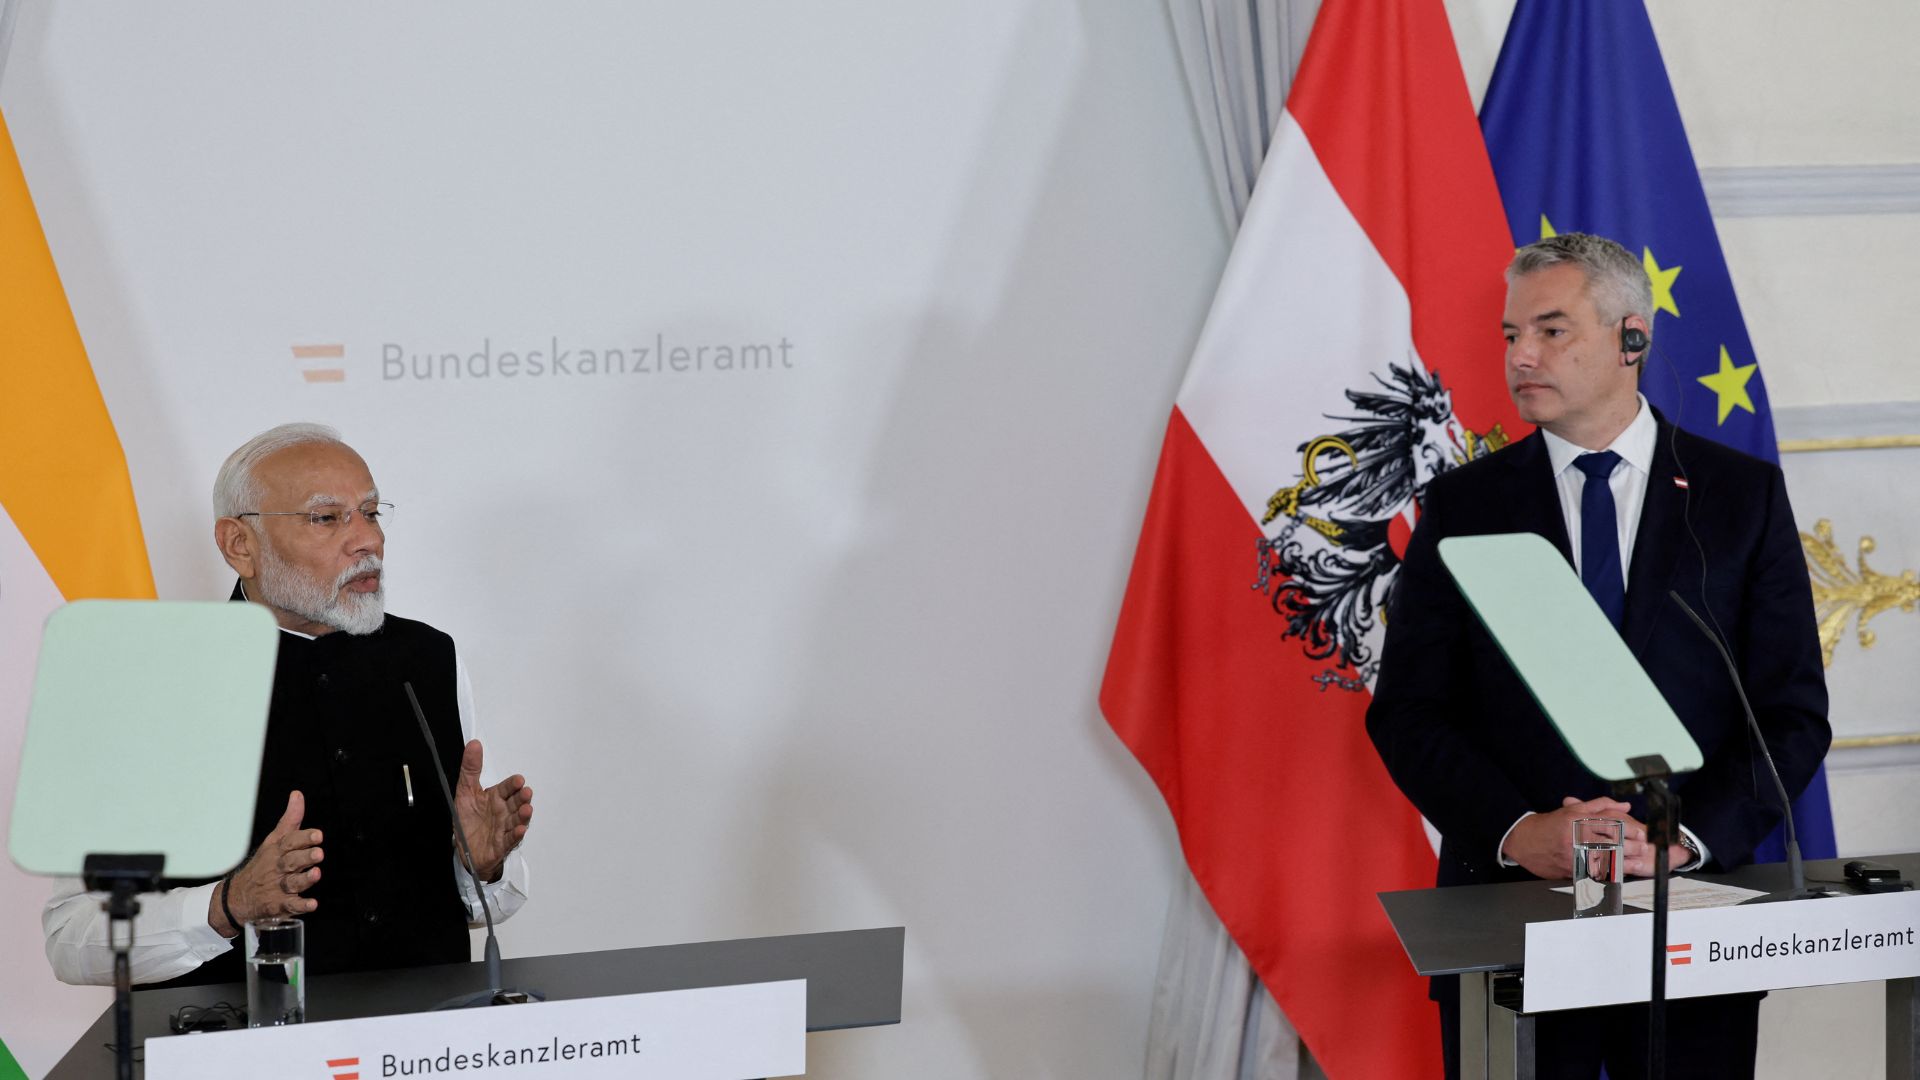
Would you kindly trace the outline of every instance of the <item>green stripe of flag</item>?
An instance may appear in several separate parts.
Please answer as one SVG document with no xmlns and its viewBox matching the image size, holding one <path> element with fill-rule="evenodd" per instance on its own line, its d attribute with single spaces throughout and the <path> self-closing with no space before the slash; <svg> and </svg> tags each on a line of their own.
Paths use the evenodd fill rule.
<svg viewBox="0 0 1920 1080">
<path fill-rule="evenodd" d="M 25 1071 L 17 1062 L 8 1050 L 3 1040 L 0 1040 L 0 1080 L 27 1080 Z"/>
</svg>

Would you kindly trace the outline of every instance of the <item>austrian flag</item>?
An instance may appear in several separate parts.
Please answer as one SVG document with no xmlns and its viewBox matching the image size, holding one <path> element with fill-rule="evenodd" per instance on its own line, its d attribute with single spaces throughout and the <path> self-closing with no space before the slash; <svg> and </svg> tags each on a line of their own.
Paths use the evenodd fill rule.
<svg viewBox="0 0 1920 1080">
<path fill-rule="evenodd" d="M 1382 611 L 1426 483 L 1522 434 L 1504 390 L 1499 327 L 1511 241 L 1441 0 L 1328 0 L 1323 7 L 1170 420 L 1101 693 L 1103 714 L 1157 783 L 1173 814 L 1190 869 L 1225 925 L 1329 1076 L 1400 1078 L 1440 1074 L 1437 1017 L 1374 897 L 1376 892 L 1432 885 L 1435 859 L 1419 818 L 1381 766 L 1362 724 L 1383 637 Z"/>
</svg>

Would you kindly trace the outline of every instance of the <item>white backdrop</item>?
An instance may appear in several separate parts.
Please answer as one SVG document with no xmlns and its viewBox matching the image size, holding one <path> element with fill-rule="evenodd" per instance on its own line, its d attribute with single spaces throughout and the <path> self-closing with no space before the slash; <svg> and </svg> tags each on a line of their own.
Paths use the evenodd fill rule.
<svg viewBox="0 0 1920 1080">
<path fill-rule="evenodd" d="M 636 5 L 133 5 L 60 1 L 24 9 L 0 98 L 128 457 L 163 598 L 223 597 L 231 582 L 210 546 L 209 480 L 225 452 L 259 429 L 296 417 L 335 423 L 365 454 L 398 512 L 389 547 L 391 607 L 455 633 L 473 670 L 491 757 L 528 775 L 537 793 L 533 903 L 503 929 L 509 955 L 893 924 L 909 927 L 903 1025 L 812 1039 L 813 1076 L 1118 1077 L 1138 1072 L 1162 921 L 1178 856 L 1160 800 L 1098 718 L 1093 701 L 1166 410 L 1225 251 L 1159 1 Z M 650 344 L 658 334 L 670 347 L 788 341 L 790 368 L 611 375 L 500 375 L 499 353 Z M 487 344 L 490 378 L 386 379 L 382 351 L 473 354 Z M 341 359 L 294 356 L 310 345 L 341 345 Z"/>
</svg>

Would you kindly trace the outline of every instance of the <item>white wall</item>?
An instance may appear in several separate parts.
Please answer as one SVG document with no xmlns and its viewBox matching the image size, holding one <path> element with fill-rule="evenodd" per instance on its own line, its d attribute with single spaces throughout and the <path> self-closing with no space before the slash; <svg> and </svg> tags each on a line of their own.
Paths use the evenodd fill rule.
<svg viewBox="0 0 1920 1080">
<path fill-rule="evenodd" d="M 1098 717 L 1093 700 L 1167 408 L 1226 249 L 1159 2 L 873 4 L 141 6 L 61 1 L 25 8 L 0 97 L 132 469 L 162 596 L 222 597 L 230 584 L 209 543 L 209 479 L 226 451 L 257 430 L 292 417 L 334 422 L 363 450 L 398 512 L 389 550 L 392 607 L 455 633 L 474 672 L 491 753 L 536 787 L 534 904 L 503 929 L 509 955 L 904 923 L 909 929 L 903 1025 L 812 1039 L 812 1076 L 1115 1077 L 1138 1072 L 1160 930 L 1179 857 L 1159 798 Z M 793 367 L 767 372 L 429 382 L 383 380 L 382 345 L 436 351 L 622 344 L 658 334 L 689 343 L 787 339 Z M 346 382 L 309 385 L 290 347 L 343 342 Z"/>
</svg>

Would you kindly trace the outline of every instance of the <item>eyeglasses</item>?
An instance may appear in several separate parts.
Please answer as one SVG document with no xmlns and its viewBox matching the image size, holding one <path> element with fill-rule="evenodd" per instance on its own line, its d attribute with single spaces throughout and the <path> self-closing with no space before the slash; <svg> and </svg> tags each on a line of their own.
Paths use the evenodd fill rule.
<svg viewBox="0 0 1920 1080">
<path fill-rule="evenodd" d="M 333 504 L 325 505 L 303 511 L 283 512 L 242 512 L 234 517 L 261 516 L 286 516 L 306 519 L 308 525 L 329 532 L 345 529 L 356 514 L 382 532 L 393 519 L 394 505 L 387 502 L 370 502 L 351 508 Z"/>
</svg>

